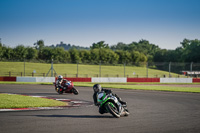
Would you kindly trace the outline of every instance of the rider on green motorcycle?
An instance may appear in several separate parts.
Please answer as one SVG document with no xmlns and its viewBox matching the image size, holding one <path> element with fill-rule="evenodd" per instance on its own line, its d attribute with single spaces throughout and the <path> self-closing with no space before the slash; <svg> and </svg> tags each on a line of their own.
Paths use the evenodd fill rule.
<svg viewBox="0 0 200 133">
<path fill-rule="evenodd" d="M 126 102 L 122 101 L 122 99 L 115 94 L 113 94 L 111 90 L 107 89 L 103 89 L 100 84 L 95 84 L 93 87 L 94 92 L 93 97 L 94 103 L 97 107 L 98 106 L 101 104 L 97 102 L 98 93 L 99 95 L 101 92 L 105 92 L 106 94 L 107 95 L 111 93 L 115 96 L 122 105 L 126 105 Z M 103 109 L 100 107 L 99 110 L 100 115 L 101 114 L 105 113 Z"/>
</svg>

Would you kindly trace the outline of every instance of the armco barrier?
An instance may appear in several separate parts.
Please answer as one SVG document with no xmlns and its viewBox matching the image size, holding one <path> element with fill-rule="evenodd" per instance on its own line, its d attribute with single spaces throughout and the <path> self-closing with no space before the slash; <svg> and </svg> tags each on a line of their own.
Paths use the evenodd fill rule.
<svg viewBox="0 0 200 133">
<path fill-rule="evenodd" d="M 193 83 L 200 83 L 200 78 L 193 78 Z"/>
<path fill-rule="evenodd" d="M 16 80 L 16 82 L 36 82 L 36 77 L 17 77 Z"/>
<path fill-rule="evenodd" d="M 102 82 L 107 82 L 120 83 L 126 83 L 127 82 L 127 78 L 118 78 L 112 77 L 114 78 L 110 77 L 109 79 L 109 77 L 103 78 L 94 77 L 93 79 L 92 77 L 92 82 L 97 82 L 95 83 Z"/>
<path fill-rule="evenodd" d="M 127 82 L 160 82 L 160 78 L 127 78 Z"/>
<path fill-rule="evenodd" d="M 107 77 L 105 78 L 101 78 L 96 77 L 92 78 L 63 78 L 73 82 L 119 82 L 123 83 L 130 82 L 152 82 L 169 83 L 200 83 L 200 78 L 116 78 L 118 77 L 111 78 Z M 0 81 L 6 81 L 29 82 L 55 82 L 56 77 L 0 77 Z"/>
<path fill-rule="evenodd" d="M 63 78 L 73 82 L 91 82 L 91 78 L 65 78 L 67 77 Z"/>
<path fill-rule="evenodd" d="M 193 81 L 193 79 L 191 78 L 160 78 L 160 83 L 192 83 Z"/>
<path fill-rule="evenodd" d="M 17 77 L 16 80 L 18 82 L 54 82 L 55 81 L 55 77 Z"/>
<path fill-rule="evenodd" d="M 0 77 L 0 81 L 16 81 L 16 77 Z"/>
</svg>

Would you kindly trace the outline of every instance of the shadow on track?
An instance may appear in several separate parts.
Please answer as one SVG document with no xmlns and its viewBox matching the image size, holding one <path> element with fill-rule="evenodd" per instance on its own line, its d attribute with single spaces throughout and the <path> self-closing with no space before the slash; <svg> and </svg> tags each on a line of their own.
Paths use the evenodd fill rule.
<svg viewBox="0 0 200 133">
<path fill-rule="evenodd" d="M 41 117 L 64 117 L 77 118 L 115 118 L 112 116 L 108 116 L 94 115 L 36 115 L 34 116 Z"/>
</svg>

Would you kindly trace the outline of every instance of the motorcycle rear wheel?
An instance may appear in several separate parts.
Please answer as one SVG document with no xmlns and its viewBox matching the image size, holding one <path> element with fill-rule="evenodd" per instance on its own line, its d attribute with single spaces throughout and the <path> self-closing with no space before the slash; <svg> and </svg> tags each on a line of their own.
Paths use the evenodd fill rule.
<svg viewBox="0 0 200 133">
<path fill-rule="evenodd" d="M 63 94 L 63 90 L 61 91 L 60 92 L 60 87 L 57 92 L 59 93 L 57 94 Z"/>
<path fill-rule="evenodd" d="M 120 118 L 120 115 L 118 114 L 118 110 L 116 106 L 117 105 L 111 104 L 113 103 L 108 103 L 107 106 L 108 111 L 115 117 L 118 118 Z M 114 107 L 113 108 L 113 106 L 114 106 Z"/>
</svg>

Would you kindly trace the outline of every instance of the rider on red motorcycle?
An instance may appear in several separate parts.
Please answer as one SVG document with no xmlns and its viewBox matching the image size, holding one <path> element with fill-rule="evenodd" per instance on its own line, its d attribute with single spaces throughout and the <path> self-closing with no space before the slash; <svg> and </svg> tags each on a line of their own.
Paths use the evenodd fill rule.
<svg viewBox="0 0 200 133">
<path fill-rule="evenodd" d="M 62 84 L 64 80 L 66 80 L 66 81 L 68 80 L 62 78 L 64 77 L 61 75 L 59 75 L 57 80 L 56 83 L 56 87 L 59 88 L 66 89 L 66 87 L 63 87 Z"/>
</svg>

